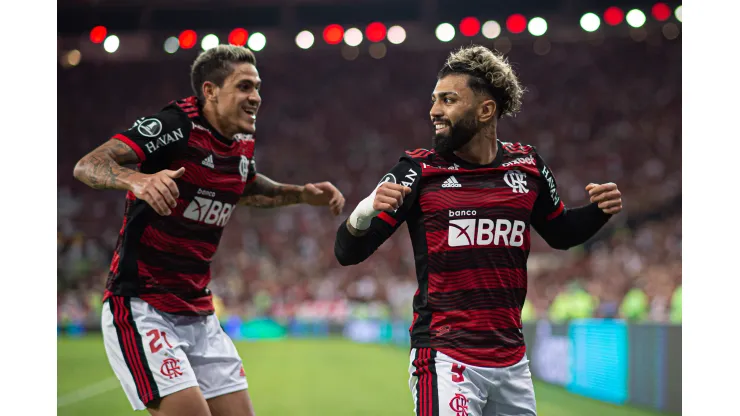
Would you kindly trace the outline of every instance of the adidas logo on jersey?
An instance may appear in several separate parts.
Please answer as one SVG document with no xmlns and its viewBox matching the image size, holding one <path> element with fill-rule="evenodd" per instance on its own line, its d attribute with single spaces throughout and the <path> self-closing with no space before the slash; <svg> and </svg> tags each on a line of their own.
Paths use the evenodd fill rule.
<svg viewBox="0 0 740 416">
<path fill-rule="evenodd" d="M 202 165 L 208 167 L 212 169 L 214 168 L 213 155 L 209 155 L 209 156 L 205 158 L 202 162 Z"/>
<path fill-rule="evenodd" d="M 456 179 L 454 176 L 450 176 L 447 180 L 445 180 L 441 186 L 443 188 L 461 188 L 462 186 Z"/>
</svg>

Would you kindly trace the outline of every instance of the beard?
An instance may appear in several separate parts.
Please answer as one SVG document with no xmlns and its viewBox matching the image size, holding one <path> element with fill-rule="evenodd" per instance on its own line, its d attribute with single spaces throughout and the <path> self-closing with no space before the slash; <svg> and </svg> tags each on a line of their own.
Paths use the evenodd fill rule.
<svg viewBox="0 0 740 416">
<path fill-rule="evenodd" d="M 449 124 L 449 133 L 435 133 L 433 137 L 433 148 L 436 153 L 443 155 L 450 154 L 467 144 L 480 129 L 474 113 L 465 114 L 465 116 L 455 124 Z"/>
</svg>

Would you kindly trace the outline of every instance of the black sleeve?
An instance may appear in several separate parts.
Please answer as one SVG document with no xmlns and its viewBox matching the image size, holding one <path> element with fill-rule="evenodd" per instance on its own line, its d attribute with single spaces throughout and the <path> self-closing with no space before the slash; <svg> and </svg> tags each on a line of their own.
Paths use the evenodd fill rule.
<svg viewBox="0 0 740 416">
<path fill-rule="evenodd" d="M 187 146 L 188 138 L 193 124 L 182 111 L 169 107 L 151 116 L 140 118 L 128 129 L 111 137 L 122 141 L 131 147 L 137 154 L 141 163 L 160 165 L 170 160 L 176 151 Z"/>
<path fill-rule="evenodd" d="M 598 204 L 592 204 L 572 209 L 566 208 L 558 193 L 557 186 L 554 176 L 541 157 L 537 153 L 536 157 L 537 167 L 540 173 L 541 190 L 535 203 L 532 215 L 532 224 L 535 229 L 552 248 L 565 250 L 584 243 L 599 231 L 607 222 L 611 216 L 598 208 Z"/>
<path fill-rule="evenodd" d="M 382 212 L 372 220 L 369 228 L 365 234 L 358 237 L 351 234 L 346 226 L 347 220 L 343 221 L 338 228 L 334 249 L 335 255 L 340 264 L 344 266 L 357 264 L 365 260 L 379 248 L 400 226 L 407 218 L 414 205 L 418 202 L 418 185 L 421 175 L 421 167 L 410 159 L 404 157 L 382 178 L 378 185 L 389 181 L 410 187 L 412 191 L 405 197 L 401 206 L 394 213 Z"/>
</svg>

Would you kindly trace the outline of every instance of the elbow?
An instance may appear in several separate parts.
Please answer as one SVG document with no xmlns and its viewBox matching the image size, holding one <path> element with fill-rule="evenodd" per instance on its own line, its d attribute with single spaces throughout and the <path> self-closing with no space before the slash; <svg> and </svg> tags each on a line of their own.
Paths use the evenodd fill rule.
<svg viewBox="0 0 740 416">
<path fill-rule="evenodd" d="M 341 266 L 348 266 L 355 265 L 361 262 L 361 260 L 354 258 L 347 253 L 347 251 L 342 248 L 339 244 L 335 244 L 334 253 L 335 257 Z"/>
<path fill-rule="evenodd" d="M 79 181 L 83 181 L 84 171 L 85 160 L 84 158 L 80 160 L 79 160 L 75 166 L 73 170 L 73 177 Z"/>
</svg>

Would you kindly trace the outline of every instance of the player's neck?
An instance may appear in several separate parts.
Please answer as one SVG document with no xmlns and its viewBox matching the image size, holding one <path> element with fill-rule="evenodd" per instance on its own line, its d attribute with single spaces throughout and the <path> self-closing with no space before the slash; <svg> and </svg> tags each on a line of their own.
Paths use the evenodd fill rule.
<svg viewBox="0 0 740 416">
<path fill-rule="evenodd" d="M 237 132 L 232 131 L 219 120 L 215 111 L 211 106 L 205 105 L 203 108 L 203 116 L 213 129 L 214 129 L 222 136 L 227 139 L 232 139 Z"/>
<path fill-rule="evenodd" d="M 484 129 L 479 132 L 466 144 L 454 152 L 456 156 L 469 163 L 480 165 L 487 165 L 493 162 L 496 158 L 498 149 L 496 131 L 487 131 Z"/>
</svg>

